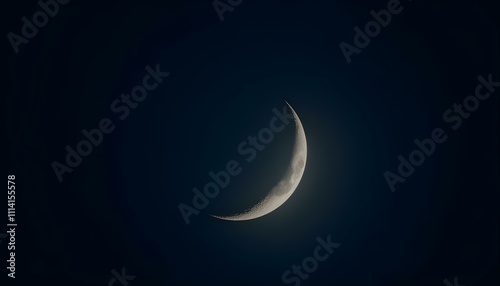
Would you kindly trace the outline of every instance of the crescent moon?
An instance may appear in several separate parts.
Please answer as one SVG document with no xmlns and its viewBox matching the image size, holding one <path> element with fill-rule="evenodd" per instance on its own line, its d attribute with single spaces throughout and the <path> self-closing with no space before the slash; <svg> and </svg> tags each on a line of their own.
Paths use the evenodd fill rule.
<svg viewBox="0 0 500 286">
<path fill-rule="evenodd" d="M 212 216 L 219 219 L 230 221 L 242 221 L 255 219 L 266 215 L 274 211 L 286 202 L 291 196 L 299 185 L 305 169 L 307 156 L 307 145 L 306 136 L 301 121 L 293 108 L 286 101 L 286 103 L 292 112 L 295 124 L 295 140 L 291 160 L 283 178 L 271 190 L 264 199 L 251 208 L 243 212 L 228 216 Z"/>
</svg>

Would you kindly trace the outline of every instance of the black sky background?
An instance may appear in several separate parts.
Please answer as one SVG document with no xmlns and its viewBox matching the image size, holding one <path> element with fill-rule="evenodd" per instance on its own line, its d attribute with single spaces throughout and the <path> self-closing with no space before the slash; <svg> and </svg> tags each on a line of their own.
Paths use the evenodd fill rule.
<svg viewBox="0 0 500 286">
<path fill-rule="evenodd" d="M 495 270 L 498 266 L 498 130 L 499 91 L 495 92 L 456 132 L 441 120 L 444 111 L 474 92 L 479 74 L 499 79 L 497 11 L 492 1 L 402 1 L 403 11 L 348 64 L 338 47 L 342 40 L 352 44 L 353 28 L 371 20 L 370 11 L 385 8 L 387 1 L 244 1 L 220 21 L 210 1 L 113 1 L 97 2 L 73 1 L 60 7 L 59 13 L 15 55 L 6 36 L 3 48 L 7 59 L 6 89 L 7 121 L 7 174 L 16 174 L 17 242 L 16 283 L 49 283 L 53 285 L 108 285 L 112 269 L 124 268 L 136 277 L 129 285 L 282 285 L 281 274 L 313 253 L 318 235 L 342 244 L 302 285 L 444 285 L 442 280 L 458 277 L 461 285 L 492 285 L 500 280 Z M 304 175 L 294 195 L 280 208 L 261 219 L 236 223 L 217 220 L 207 214 L 227 214 L 249 204 L 280 179 L 291 151 L 291 125 L 250 163 L 236 151 L 239 143 L 268 125 L 273 108 L 281 109 L 286 99 L 300 116 L 308 140 L 308 159 Z M 382 174 L 386 171 L 396 172 L 399 154 L 406 157 L 415 147 L 412 140 L 428 138 L 435 127 L 444 128 L 449 138 L 392 194 Z M 74 147 L 83 137 L 80 130 L 96 128 L 103 117 L 111 118 L 117 128 L 59 184 L 50 164 L 54 161 L 64 162 L 66 144 Z M 181 203 L 192 205 L 192 188 L 202 188 L 210 179 L 207 172 L 223 170 L 229 160 L 239 161 L 243 171 L 186 226 L 177 206 Z M 170 75 L 122 122 L 110 109 L 111 102 L 141 82 L 146 66 L 158 65 Z M 31 17 L 39 8 L 35 0 L 4 4 L 4 33 L 20 33 L 22 16 Z M 6 244 L 1 242 L 2 280 L 6 275 Z"/>
</svg>

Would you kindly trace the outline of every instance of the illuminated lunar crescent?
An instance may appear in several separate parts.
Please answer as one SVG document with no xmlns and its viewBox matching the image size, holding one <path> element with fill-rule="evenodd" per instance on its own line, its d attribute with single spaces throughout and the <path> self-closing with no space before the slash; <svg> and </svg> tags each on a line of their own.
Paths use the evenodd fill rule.
<svg viewBox="0 0 500 286">
<path fill-rule="evenodd" d="M 270 191 L 265 198 L 249 209 L 240 213 L 228 216 L 212 216 L 219 219 L 231 221 L 240 221 L 256 219 L 270 213 L 278 208 L 288 200 L 294 192 L 299 184 L 305 170 L 307 155 L 307 145 L 305 133 L 301 122 L 298 116 L 291 106 L 286 102 L 293 114 L 295 125 L 295 140 L 291 160 L 284 176 Z"/>
</svg>

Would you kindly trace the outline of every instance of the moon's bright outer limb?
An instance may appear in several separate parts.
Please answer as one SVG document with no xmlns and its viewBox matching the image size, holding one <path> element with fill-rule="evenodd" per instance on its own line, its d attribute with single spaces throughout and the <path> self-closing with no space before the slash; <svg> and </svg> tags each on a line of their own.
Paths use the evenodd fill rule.
<svg viewBox="0 0 500 286">
<path fill-rule="evenodd" d="M 298 116 L 291 106 L 286 102 L 293 114 L 296 128 L 295 129 L 295 143 L 293 149 L 292 158 L 284 176 L 280 182 L 276 184 L 264 199 L 251 208 L 241 213 L 229 216 L 213 216 L 222 220 L 239 221 L 249 220 L 258 218 L 268 214 L 275 210 L 288 200 L 294 192 L 299 184 L 304 172 L 307 158 L 307 143 L 305 133 L 301 122 Z"/>
</svg>

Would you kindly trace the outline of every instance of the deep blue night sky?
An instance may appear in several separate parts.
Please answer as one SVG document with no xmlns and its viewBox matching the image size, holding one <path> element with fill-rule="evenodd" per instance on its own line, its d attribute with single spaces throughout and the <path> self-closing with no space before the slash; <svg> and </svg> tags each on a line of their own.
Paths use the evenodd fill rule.
<svg viewBox="0 0 500 286">
<path fill-rule="evenodd" d="M 220 20 L 211 1 L 107 1 L 96 3 L 73 1 L 61 6 L 58 14 L 15 54 L 6 38 L 8 102 L 7 125 L 9 151 L 7 173 L 16 173 L 18 214 L 16 282 L 61 285 L 107 285 L 113 276 L 110 270 L 125 267 L 128 274 L 136 276 L 128 285 L 299 285 L 282 283 L 282 274 L 313 254 L 319 237 L 341 244 L 301 285 L 445 285 L 442 280 L 457 277 L 462 285 L 487 285 L 498 281 L 498 255 L 499 93 L 497 89 L 454 131 L 442 114 L 475 92 L 479 75 L 500 81 L 498 54 L 498 19 L 494 20 L 494 4 L 483 1 L 401 1 L 402 11 L 348 63 L 339 46 L 342 41 L 353 45 L 354 29 L 372 20 L 370 10 L 386 9 L 388 1 L 244 1 Z M 228 214 L 249 206 L 280 180 L 294 144 L 292 123 L 249 163 L 237 150 L 238 144 L 268 125 L 275 107 L 281 110 L 287 100 L 302 120 L 307 138 L 308 156 L 304 175 L 294 195 L 277 210 L 262 218 L 243 222 L 219 221 L 208 214 Z M 187 225 L 177 206 L 182 203 L 192 206 L 193 188 L 202 189 L 211 179 L 207 173 L 224 170 L 229 160 L 236 160 L 243 170 Z M 115 129 L 59 183 L 51 164 L 55 161 L 65 164 L 66 144 L 75 147 L 84 137 L 80 130 L 97 128 L 102 118 L 110 118 Z M 417 147 L 413 141 L 428 139 L 435 128 L 442 128 L 448 138 L 407 179 L 390 190 L 383 172 L 398 173 L 398 156 L 408 157 Z M 123 121 L 110 108 L 113 102 L 142 82 L 146 66 L 155 67 L 170 73 Z M 22 1 L 9 10 L 5 33 L 21 33 L 21 16 L 31 17 L 39 8 L 36 1 Z M 1 242 L 2 261 L 9 254 Z"/>
</svg>

